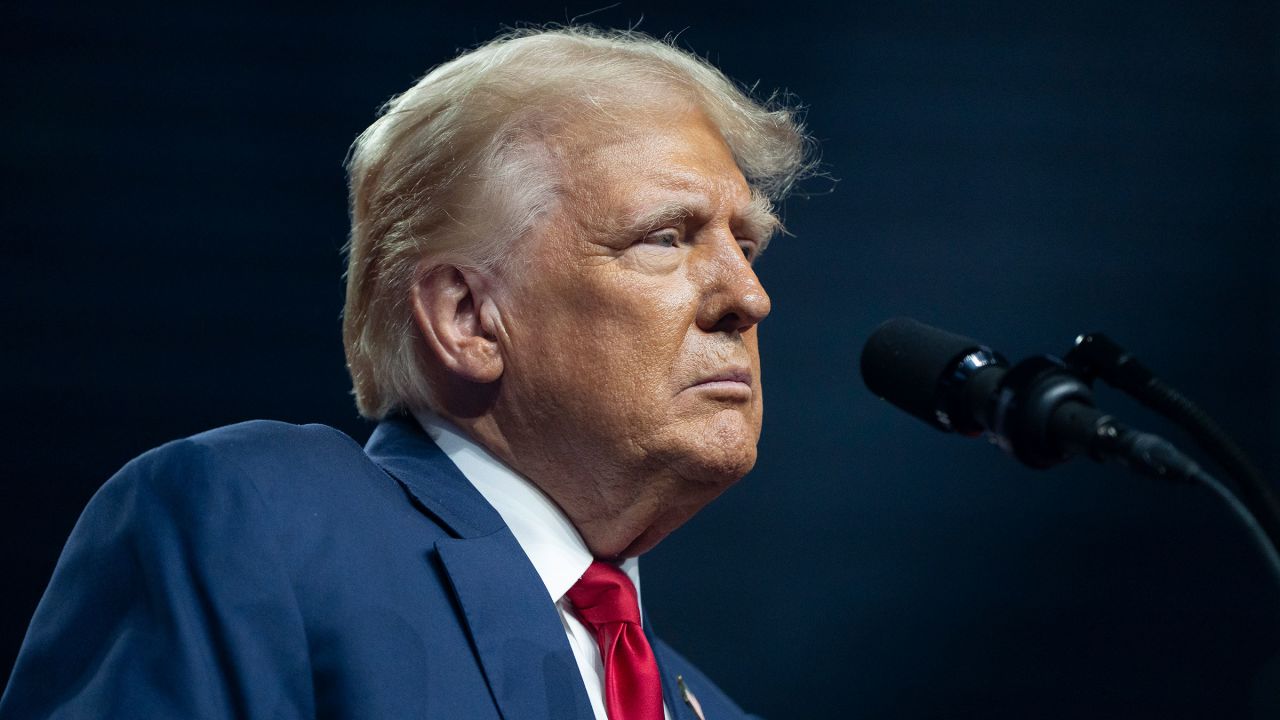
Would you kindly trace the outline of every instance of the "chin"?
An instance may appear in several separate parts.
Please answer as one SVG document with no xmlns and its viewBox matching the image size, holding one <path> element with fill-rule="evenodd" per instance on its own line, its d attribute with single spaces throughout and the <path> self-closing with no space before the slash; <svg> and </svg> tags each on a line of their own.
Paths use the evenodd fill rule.
<svg viewBox="0 0 1280 720">
<path fill-rule="evenodd" d="M 717 416 L 716 420 L 697 440 L 697 446 L 690 449 L 685 472 L 680 473 L 686 478 L 697 481 L 726 487 L 744 476 L 754 467 L 757 457 L 757 444 L 760 427 L 734 412 L 731 417 Z"/>
<path fill-rule="evenodd" d="M 756 461 L 756 450 L 754 445 L 747 449 L 727 448 L 709 457 L 701 458 L 699 464 L 701 479 L 706 482 L 727 485 L 734 483 L 750 472 Z"/>
</svg>

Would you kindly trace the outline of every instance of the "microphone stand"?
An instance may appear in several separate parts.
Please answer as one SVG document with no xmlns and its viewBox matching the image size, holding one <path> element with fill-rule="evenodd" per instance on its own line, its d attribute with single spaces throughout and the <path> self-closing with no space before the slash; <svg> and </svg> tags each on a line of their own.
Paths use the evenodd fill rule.
<svg viewBox="0 0 1280 720">
<path fill-rule="evenodd" d="M 1171 443 L 1156 435 L 1135 430 L 1086 405 L 1072 404 L 1054 415 L 1053 420 L 1057 427 L 1058 437 L 1076 439 L 1067 443 L 1070 453 L 1087 455 L 1098 462 L 1117 461 L 1140 474 L 1177 481 L 1187 481 L 1201 484 L 1219 496 L 1242 522 L 1261 551 L 1274 578 L 1280 583 L 1280 544 L 1245 502 L 1220 481 Z"/>
<path fill-rule="evenodd" d="M 1275 579 L 1280 582 L 1280 514 L 1265 482 L 1257 472 L 1236 477 L 1239 487 L 1249 490 L 1237 494 L 1164 438 L 1128 427 L 1095 407 L 1091 383 L 1094 377 L 1106 377 L 1109 371 L 1095 363 L 1098 334 L 1085 351 L 1069 353 L 1065 362 L 1049 355 L 1035 356 L 1006 368 L 1001 357 L 982 347 L 961 358 L 953 375 L 945 380 L 942 396 L 950 399 L 943 412 L 949 419 L 962 418 L 953 428 L 963 431 L 985 430 L 997 445 L 1031 468 L 1046 468 L 1082 454 L 1098 462 L 1116 461 L 1141 474 L 1176 481 L 1199 482 L 1223 499 L 1240 518 L 1260 548 Z M 1226 445 L 1214 445 L 1193 432 L 1198 439 L 1215 447 L 1215 455 L 1227 452 L 1239 460 L 1235 466 L 1252 467 L 1237 446 L 1215 425 L 1211 425 Z M 1212 423 L 1204 413 L 1177 393 L 1181 407 L 1192 407 L 1202 422 Z M 972 410 L 967 417 L 961 408 Z"/>
<path fill-rule="evenodd" d="M 904 317 L 885 321 L 867 341 L 860 360 L 863 377 L 871 391 L 939 430 L 970 436 L 984 435 L 1018 460 L 1034 468 L 1046 468 L 1083 454 L 1099 462 L 1118 461 L 1141 474 L 1203 484 L 1223 499 L 1242 520 L 1263 551 L 1272 572 L 1280 579 L 1280 505 L 1275 492 L 1235 443 L 1200 408 L 1157 377 L 1111 340 L 1098 333 L 1079 336 L 1064 360 L 1046 355 L 1031 357 L 1010 367 L 1003 356 L 979 342 Z M 1095 407 L 1092 384 L 1099 378 L 1181 425 L 1235 481 L 1236 493 L 1163 438 L 1127 427 Z"/>
<path fill-rule="evenodd" d="M 1223 468 L 1234 482 L 1239 499 L 1253 514 L 1256 522 L 1274 547 L 1280 547 L 1280 504 L 1275 491 L 1241 449 L 1211 417 L 1176 389 L 1163 382 L 1134 357 L 1102 333 L 1091 333 L 1077 337 L 1075 344 L 1063 359 L 1088 383 L 1097 378 L 1120 390 L 1180 426 L 1214 462 Z"/>
</svg>

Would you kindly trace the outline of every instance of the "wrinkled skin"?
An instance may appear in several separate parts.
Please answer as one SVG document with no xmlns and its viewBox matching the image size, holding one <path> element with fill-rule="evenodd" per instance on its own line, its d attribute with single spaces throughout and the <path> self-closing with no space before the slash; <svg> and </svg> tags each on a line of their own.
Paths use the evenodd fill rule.
<svg viewBox="0 0 1280 720">
<path fill-rule="evenodd" d="M 761 424 L 762 402 L 756 324 L 768 314 L 771 304 L 751 265 L 777 221 L 753 203 L 751 191 L 719 134 L 698 111 L 644 113 L 634 122 L 602 128 L 559 147 L 565 185 L 560 204 L 516 252 L 508 268 L 488 278 L 456 271 L 452 297 L 460 297 L 454 326 L 478 335 L 471 357 L 444 363 L 466 380 L 444 378 L 454 391 L 441 393 L 443 413 L 543 490 L 565 511 L 597 558 L 633 556 L 648 550 L 753 467 Z"/>
</svg>

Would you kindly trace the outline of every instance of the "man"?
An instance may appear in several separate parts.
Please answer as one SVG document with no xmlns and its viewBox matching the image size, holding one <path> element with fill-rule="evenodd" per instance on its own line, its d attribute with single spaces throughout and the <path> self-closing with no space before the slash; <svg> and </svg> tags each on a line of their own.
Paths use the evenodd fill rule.
<svg viewBox="0 0 1280 720">
<path fill-rule="evenodd" d="M 131 462 L 89 503 L 35 617 L 0 707 L 2 717 L 132 717 L 583 718 L 641 720 L 743 717 L 715 686 L 649 632 L 640 613 L 637 559 L 754 465 L 762 405 L 755 325 L 769 313 L 769 301 L 751 266 L 779 225 L 769 207 L 805 168 L 805 140 L 791 112 L 758 106 L 711 66 L 642 35 L 573 28 L 512 33 L 437 68 L 395 100 L 357 141 L 350 160 L 352 223 L 344 336 L 359 409 L 380 424 L 364 450 L 331 428 L 253 421 L 168 444 Z"/>
</svg>

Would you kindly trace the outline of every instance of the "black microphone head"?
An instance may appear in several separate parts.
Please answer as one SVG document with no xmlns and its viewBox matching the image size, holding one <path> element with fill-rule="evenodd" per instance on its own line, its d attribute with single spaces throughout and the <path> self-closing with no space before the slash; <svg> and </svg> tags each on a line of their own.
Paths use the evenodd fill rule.
<svg viewBox="0 0 1280 720">
<path fill-rule="evenodd" d="M 893 318 L 881 324 L 868 339 L 861 354 L 861 373 L 865 383 L 872 392 L 905 411 L 942 430 L 953 430 L 947 418 L 939 416 L 942 390 L 963 359 L 972 353 L 989 350 L 975 340 L 939 329 L 909 318 Z"/>
</svg>

